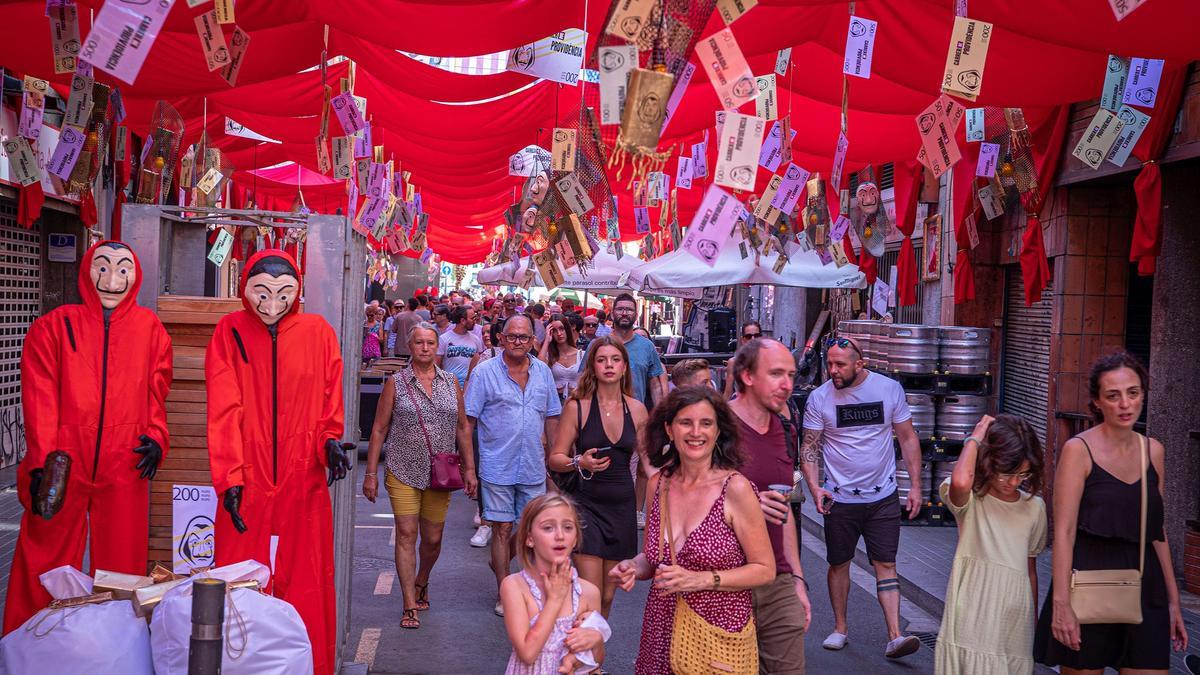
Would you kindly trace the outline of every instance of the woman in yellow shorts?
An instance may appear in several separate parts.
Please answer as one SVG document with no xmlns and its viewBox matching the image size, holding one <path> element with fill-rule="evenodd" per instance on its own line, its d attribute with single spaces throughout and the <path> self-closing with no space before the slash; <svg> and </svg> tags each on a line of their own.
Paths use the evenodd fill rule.
<svg viewBox="0 0 1200 675">
<path fill-rule="evenodd" d="M 463 395 L 455 376 L 434 365 L 439 334 L 429 323 L 421 323 L 410 330 L 407 340 L 411 355 L 410 364 L 386 380 L 379 400 L 369 446 L 362 493 L 373 503 L 378 495 L 378 471 L 381 449 L 386 448 L 386 471 L 385 486 L 392 504 L 396 526 L 396 566 L 405 602 L 401 628 L 414 629 L 421 627 L 417 611 L 429 609 L 429 575 L 440 553 L 444 523 L 450 500 L 450 491 L 430 489 L 430 453 L 457 453 L 457 447 L 470 447 L 470 431 L 463 408 Z M 473 455 L 465 452 L 460 460 L 467 494 L 473 496 L 477 487 Z M 419 568 L 417 564 L 418 536 L 420 540 Z"/>
</svg>

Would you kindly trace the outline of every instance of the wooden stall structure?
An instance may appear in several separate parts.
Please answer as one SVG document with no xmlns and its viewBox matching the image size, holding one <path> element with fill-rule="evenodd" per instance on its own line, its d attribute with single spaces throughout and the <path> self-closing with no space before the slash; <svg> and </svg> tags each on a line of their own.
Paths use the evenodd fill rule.
<svg viewBox="0 0 1200 675">
<path fill-rule="evenodd" d="M 320 314 L 333 326 L 342 345 L 345 430 L 342 441 L 358 441 L 358 365 L 360 360 L 362 291 L 365 272 L 365 240 L 349 228 L 345 217 L 207 209 L 182 209 L 170 206 L 126 204 L 123 213 L 123 236 L 142 261 L 142 284 L 137 302 L 157 313 L 172 340 L 174 375 L 167 403 L 170 450 L 151 485 L 150 542 L 148 566 L 158 561 L 170 568 L 173 558 L 172 497 L 176 485 L 211 485 L 207 443 L 204 355 L 218 320 L 227 313 L 242 309 L 241 297 L 205 297 L 205 291 L 228 295 L 230 270 L 207 271 L 213 264 L 206 259 L 207 227 L 212 224 L 256 228 L 267 222 L 277 227 L 306 227 L 307 252 L 301 311 Z M 353 560 L 354 474 L 330 488 L 333 507 L 338 662 L 345 644 L 349 625 L 350 582 Z"/>
<path fill-rule="evenodd" d="M 173 485 L 211 485 L 206 436 L 206 395 L 204 377 L 204 361 L 205 351 L 216 324 L 224 314 L 243 308 L 240 299 L 161 295 L 158 299 L 158 314 L 172 340 L 174 376 L 167 402 L 168 425 L 170 436 L 170 451 L 151 484 L 150 563 L 158 562 L 169 568 L 172 564 L 172 501 Z"/>
</svg>

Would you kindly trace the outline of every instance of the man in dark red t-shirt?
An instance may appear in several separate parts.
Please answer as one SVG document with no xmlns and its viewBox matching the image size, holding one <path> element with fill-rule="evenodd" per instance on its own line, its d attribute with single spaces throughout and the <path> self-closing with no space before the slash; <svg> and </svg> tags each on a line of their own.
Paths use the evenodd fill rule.
<svg viewBox="0 0 1200 675">
<path fill-rule="evenodd" d="M 768 486 L 794 485 L 795 454 L 788 449 L 796 446 L 780 421 L 780 414 L 786 411 L 796 372 L 795 362 L 789 350 L 781 343 L 766 338 L 745 342 L 733 358 L 732 375 L 737 396 L 730 404 L 739 421 L 741 450 L 745 463 L 740 470 L 758 489 L 775 558 L 777 576 L 771 583 L 753 589 L 753 607 L 755 612 L 761 672 L 783 675 L 803 674 L 805 670 L 803 638 L 811 619 L 811 608 L 800 560 L 798 536 L 786 496 Z"/>
</svg>

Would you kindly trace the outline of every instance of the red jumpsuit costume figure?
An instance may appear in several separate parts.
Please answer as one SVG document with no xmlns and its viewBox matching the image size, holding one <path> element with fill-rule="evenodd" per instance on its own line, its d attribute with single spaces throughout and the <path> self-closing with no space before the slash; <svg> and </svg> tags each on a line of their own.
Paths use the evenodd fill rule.
<svg viewBox="0 0 1200 675">
<path fill-rule="evenodd" d="M 4 616 L 4 633 L 14 630 L 52 600 L 39 583 L 38 575 L 66 563 L 81 568 L 90 524 L 90 559 L 92 568 L 135 574 L 146 573 L 148 552 L 149 487 L 146 478 L 152 478 L 169 444 L 165 403 L 172 379 L 172 351 L 170 338 L 154 313 L 135 304 L 142 273 L 134 252 L 121 242 L 101 241 L 84 254 L 77 283 L 84 303 L 61 306 L 34 321 L 24 341 L 21 385 L 27 449 L 18 472 L 18 495 L 25 508 L 11 571 Z M 40 484 L 47 455 L 57 450 L 67 453 L 72 461 L 62 508 L 48 519 L 42 516 L 33 497 Z"/>
<path fill-rule="evenodd" d="M 294 260 L 283 251 L 271 249 L 258 252 L 247 261 L 241 279 L 244 309 L 222 317 L 206 352 L 208 441 L 212 479 L 228 513 L 218 515 L 215 525 L 216 565 L 225 565 L 249 559 L 270 564 L 272 540 L 277 537 L 271 593 L 293 605 L 305 623 L 313 651 L 315 674 L 334 673 L 335 608 L 332 509 L 327 484 L 346 475 L 347 459 L 339 442 L 344 432 L 341 347 L 332 327 L 319 315 L 297 313 L 301 284 Z"/>
</svg>

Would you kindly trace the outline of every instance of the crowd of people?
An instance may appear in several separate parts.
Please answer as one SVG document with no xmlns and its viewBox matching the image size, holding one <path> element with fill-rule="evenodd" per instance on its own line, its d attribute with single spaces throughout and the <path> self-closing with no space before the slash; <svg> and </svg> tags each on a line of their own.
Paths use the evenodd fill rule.
<svg viewBox="0 0 1200 675">
<path fill-rule="evenodd" d="M 410 359 L 384 386 L 371 436 L 363 492 L 373 502 L 378 496 L 380 464 L 396 521 L 396 562 L 404 599 L 401 628 L 418 629 L 421 612 L 430 608 L 429 577 L 439 553 L 451 491 L 432 486 L 438 455 L 455 455 L 465 493 L 480 502 L 472 545 L 488 548 L 497 590 L 495 606 L 513 646 L 507 673 L 603 673 L 604 645 L 614 631 L 634 630 L 606 623 L 617 592 L 650 581 L 635 671 L 644 674 L 711 672 L 803 673 L 813 590 L 802 563 L 794 502 L 803 500 L 802 482 L 824 522 L 828 595 L 835 624 L 820 646 L 841 651 L 849 641 L 850 563 L 863 539 L 888 635 L 882 656 L 898 660 L 919 650 L 920 640 L 902 631 L 896 562 L 902 517 L 914 518 L 922 508 L 921 449 L 902 387 L 896 381 L 866 369 L 858 343 L 843 336 L 825 341 L 823 355 L 828 378 L 799 410 L 791 400 L 798 362 L 790 350 L 747 322 L 721 388 L 707 360 L 683 359 L 667 374 L 652 341 L 638 329 L 636 299 L 618 295 L 610 313 L 577 311 L 571 304 L 525 306 L 515 293 L 477 301 L 458 291 L 438 300 L 423 296 L 387 307 L 367 307 L 363 356 L 400 354 Z M 964 443 L 960 459 L 937 491 L 960 525 L 936 653 L 937 673 L 1032 673 L 1036 662 L 1059 667 L 1061 673 L 1167 672 L 1171 649 L 1186 650 L 1187 636 L 1163 523 L 1163 446 L 1135 431 L 1148 387 L 1145 368 L 1127 353 L 1117 353 L 1093 363 L 1089 394 L 1096 425 L 1063 445 L 1053 477 L 1054 541 L 1051 589 L 1039 610 L 1036 557 L 1048 544 L 1044 450 L 1028 421 L 1009 415 L 985 416 Z M 897 454 L 912 483 L 904 501 L 897 495 Z M 1116 597 L 1104 579 L 1134 580 L 1132 593 Z"/>
</svg>

